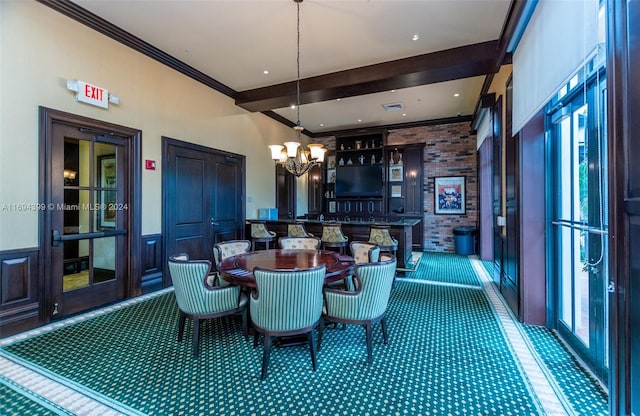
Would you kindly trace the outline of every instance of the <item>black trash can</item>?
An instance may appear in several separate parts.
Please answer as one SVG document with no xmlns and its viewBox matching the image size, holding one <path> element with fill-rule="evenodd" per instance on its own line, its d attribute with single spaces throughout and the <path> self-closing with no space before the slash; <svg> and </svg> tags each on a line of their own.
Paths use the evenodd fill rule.
<svg viewBox="0 0 640 416">
<path fill-rule="evenodd" d="M 456 254 L 466 255 L 470 255 L 475 254 L 475 242 L 476 228 L 468 226 L 463 226 L 459 227 L 453 227 L 454 241 L 454 245 Z"/>
</svg>

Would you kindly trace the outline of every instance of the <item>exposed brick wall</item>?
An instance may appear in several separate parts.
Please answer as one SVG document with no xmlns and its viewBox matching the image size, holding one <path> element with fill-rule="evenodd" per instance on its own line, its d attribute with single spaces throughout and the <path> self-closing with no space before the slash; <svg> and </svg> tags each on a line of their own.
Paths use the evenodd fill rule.
<svg viewBox="0 0 640 416">
<path fill-rule="evenodd" d="M 454 252 L 454 245 L 453 228 L 457 226 L 478 226 L 478 190 L 476 136 L 470 134 L 470 128 L 469 121 L 451 124 L 418 127 L 394 130 L 390 130 L 387 139 L 387 145 L 402 145 L 418 143 L 425 143 L 424 154 L 424 182 L 423 186 L 424 198 L 423 220 L 424 224 L 423 246 L 426 251 L 447 252 Z M 435 214 L 434 201 L 434 188 L 435 178 L 442 176 L 464 176 L 466 188 L 466 213 L 462 215 L 449 215 Z M 331 150 L 335 149 L 335 137 L 324 137 L 313 141 L 322 143 Z"/>
<path fill-rule="evenodd" d="M 453 226 L 472 226 L 477 227 L 478 217 L 478 191 L 477 168 L 476 135 L 470 135 L 470 126 L 468 122 L 451 124 L 419 127 L 389 131 L 387 145 L 402 145 L 416 143 L 425 143 L 424 154 L 424 182 L 423 186 L 424 198 L 424 234 L 423 239 L 425 251 L 454 252 Z M 466 188 L 466 213 L 462 215 L 449 215 L 435 214 L 435 207 L 434 186 L 435 178 L 442 176 L 464 176 Z"/>
</svg>

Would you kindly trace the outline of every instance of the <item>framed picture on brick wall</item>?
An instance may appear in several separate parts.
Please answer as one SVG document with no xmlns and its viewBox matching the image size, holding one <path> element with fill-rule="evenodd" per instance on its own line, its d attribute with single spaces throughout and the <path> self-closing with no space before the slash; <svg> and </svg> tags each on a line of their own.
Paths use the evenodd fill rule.
<svg viewBox="0 0 640 416">
<path fill-rule="evenodd" d="M 435 204 L 435 214 L 465 214 L 466 197 L 465 194 L 465 176 L 458 176 L 456 177 L 436 177 L 435 180 L 434 192 Z"/>
</svg>

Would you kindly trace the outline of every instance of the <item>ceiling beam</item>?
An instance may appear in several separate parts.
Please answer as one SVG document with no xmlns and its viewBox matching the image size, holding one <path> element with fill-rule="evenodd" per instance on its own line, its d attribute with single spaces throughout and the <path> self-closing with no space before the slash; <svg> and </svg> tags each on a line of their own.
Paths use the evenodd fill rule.
<svg viewBox="0 0 640 416">
<path fill-rule="evenodd" d="M 484 75 L 495 72 L 499 41 L 495 40 L 421 55 L 303 79 L 300 80 L 300 104 L 306 104 L 353 96 L 369 94 L 395 89 L 399 89 Z M 258 112 L 287 107 L 296 103 L 296 80 L 270 86 L 238 92 L 235 104 L 249 111 Z"/>
</svg>

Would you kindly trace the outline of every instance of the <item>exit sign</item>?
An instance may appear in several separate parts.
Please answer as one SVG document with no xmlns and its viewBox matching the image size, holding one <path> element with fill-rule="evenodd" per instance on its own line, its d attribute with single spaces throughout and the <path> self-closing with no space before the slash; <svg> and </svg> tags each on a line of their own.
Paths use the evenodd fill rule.
<svg viewBox="0 0 640 416">
<path fill-rule="evenodd" d="M 67 83 L 67 88 L 76 93 L 76 100 L 82 102 L 104 108 L 108 108 L 109 100 L 109 92 L 105 88 L 94 85 L 78 80 L 69 80 Z"/>
</svg>

